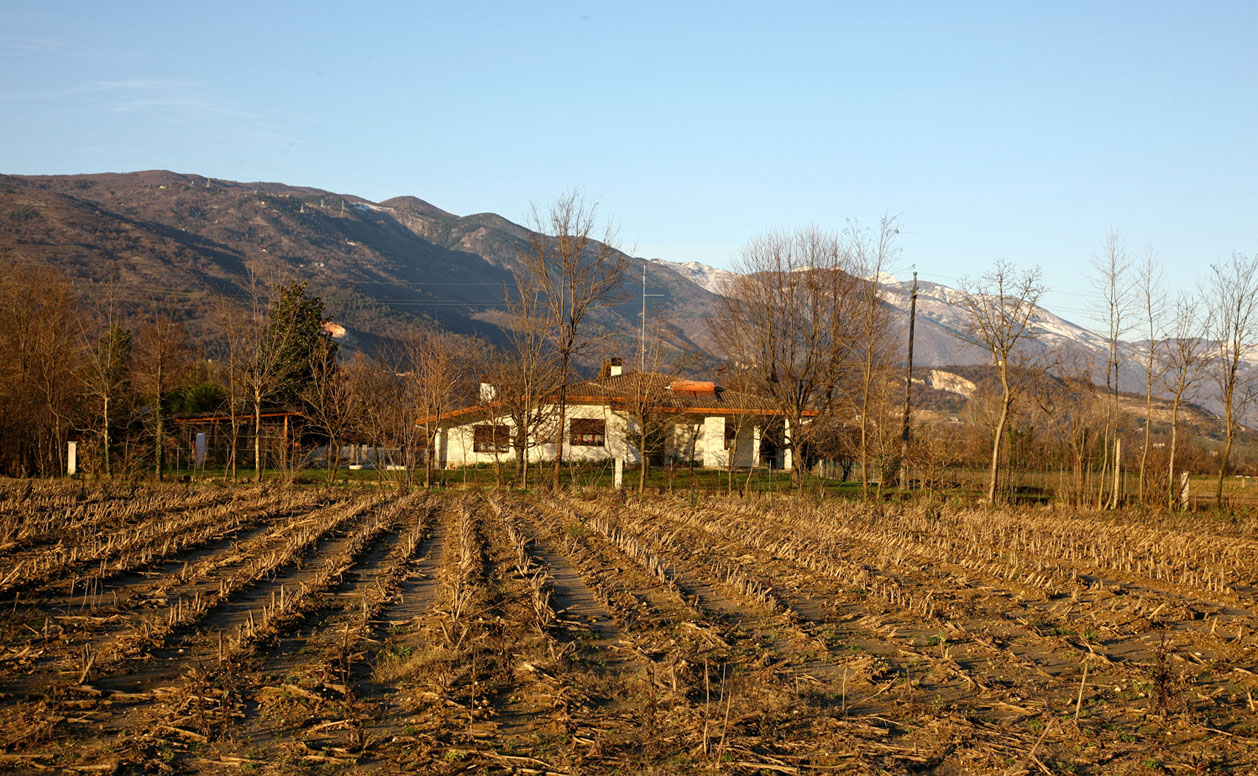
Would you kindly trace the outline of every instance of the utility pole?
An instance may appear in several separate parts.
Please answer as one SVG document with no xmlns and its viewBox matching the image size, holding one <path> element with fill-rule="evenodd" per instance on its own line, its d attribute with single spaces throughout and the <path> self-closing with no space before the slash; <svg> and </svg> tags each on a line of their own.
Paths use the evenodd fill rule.
<svg viewBox="0 0 1258 776">
<path fill-rule="evenodd" d="M 640 339 L 640 372 L 645 372 L 645 348 L 646 326 L 646 300 L 648 296 L 656 297 L 665 295 L 661 294 L 646 294 L 647 266 L 645 259 L 643 265 L 642 277 Z"/>
<path fill-rule="evenodd" d="M 910 306 L 910 317 L 908 337 L 907 360 L 905 378 L 905 394 L 901 434 L 900 467 L 900 487 L 905 490 L 908 486 L 908 470 L 907 455 L 910 436 L 912 368 L 917 290 L 917 272 L 914 270 Z"/>
<path fill-rule="evenodd" d="M 642 271 L 642 289 L 640 325 L 640 363 L 639 372 L 645 372 L 645 341 L 646 319 L 646 265 L 644 261 Z"/>
</svg>

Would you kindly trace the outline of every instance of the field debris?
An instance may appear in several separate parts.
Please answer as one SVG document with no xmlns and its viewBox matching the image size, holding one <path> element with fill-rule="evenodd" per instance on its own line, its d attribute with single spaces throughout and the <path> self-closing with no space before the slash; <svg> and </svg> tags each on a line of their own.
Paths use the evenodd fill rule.
<svg viewBox="0 0 1258 776">
<path fill-rule="evenodd" d="M 580 491 L 535 495 L 499 491 L 432 494 L 247 487 L 236 489 L 138 487 L 129 497 L 83 496 L 77 483 L 0 491 L 0 629 L 0 767 L 19 772 L 146 773 L 305 773 L 322 768 L 382 773 L 853 773 L 1036 774 L 1250 773 L 1258 770 L 1257 522 L 1196 515 L 1102 514 L 1038 508 L 1000 510 L 783 498 L 624 496 Z"/>
</svg>

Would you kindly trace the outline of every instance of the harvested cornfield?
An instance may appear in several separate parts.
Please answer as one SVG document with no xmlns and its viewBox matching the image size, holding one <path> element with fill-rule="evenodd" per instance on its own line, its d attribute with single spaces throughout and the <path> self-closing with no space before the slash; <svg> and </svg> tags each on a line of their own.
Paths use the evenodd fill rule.
<svg viewBox="0 0 1258 776">
<path fill-rule="evenodd" d="M 642 500 L 606 494 L 410 493 L 253 488 L 121 488 L 20 484 L 0 490 L 0 764 L 17 772 L 152 773 L 321 772 L 510 773 L 1254 773 L 1258 767 L 1257 525 L 1205 516 L 1159 516 L 857 504 L 830 500 L 652 497 Z"/>
</svg>

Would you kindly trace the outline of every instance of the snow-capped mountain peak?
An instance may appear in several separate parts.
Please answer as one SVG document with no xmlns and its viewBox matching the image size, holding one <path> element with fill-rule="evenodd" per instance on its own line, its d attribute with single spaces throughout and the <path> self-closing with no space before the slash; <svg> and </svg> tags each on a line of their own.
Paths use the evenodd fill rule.
<svg viewBox="0 0 1258 776">
<path fill-rule="evenodd" d="M 941 364 L 977 362 L 987 358 L 968 334 L 970 320 L 962 291 L 939 283 L 919 280 L 917 306 L 919 345 L 923 345 L 925 361 Z M 1037 308 L 1031 317 L 1030 326 L 1033 337 L 1043 348 L 1060 351 L 1066 349 L 1099 355 L 1106 350 L 1106 341 L 1103 337 L 1056 315 L 1043 308 Z M 721 294 L 726 283 L 738 273 L 694 261 L 678 262 L 655 259 L 654 263 L 666 266 L 710 292 Z M 885 272 L 878 275 L 880 293 L 887 304 L 903 313 L 907 318 L 913 284 Z"/>
<path fill-rule="evenodd" d="M 734 272 L 704 264 L 696 261 L 680 262 L 661 259 L 650 259 L 652 263 L 664 266 L 671 269 L 702 288 L 712 293 L 722 294 L 726 284 L 729 280 L 737 276 Z"/>
</svg>

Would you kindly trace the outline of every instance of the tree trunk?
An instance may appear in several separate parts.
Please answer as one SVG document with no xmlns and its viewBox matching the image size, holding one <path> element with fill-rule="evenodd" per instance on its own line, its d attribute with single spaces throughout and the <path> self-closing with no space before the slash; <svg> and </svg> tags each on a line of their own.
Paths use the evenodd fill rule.
<svg viewBox="0 0 1258 776">
<path fill-rule="evenodd" d="M 566 359 L 563 366 L 562 381 L 558 393 L 558 422 L 556 434 L 556 444 L 553 473 L 552 489 L 557 492 L 561 485 L 561 471 L 563 459 L 566 407 L 566 385 L 568 377 L 568 367 Z"/>
<path fill-rule="evenodd" d="M 1113 510 L 1118 508 L 1120 501 L 1122 488 L 1121 447 L 1121 439 L 1116 436 L 1114 443 L 1113 481 L 1111 499 L 1109 508 Z"/>
<path fill-rule="evenodd" d="M 1168 467 L 1167 500 L 1168 509 L 1173 509 L 1174 505 L 1175 473 L 1175 463 L 1177 436 L 1179 397 L 1177 396 L 1173 402 L 1172 413 L 1172 420 Z"/>
<path fill-rule="evenodd" d="M 515 451 L 515 459 L 513 463 L 514 472 L 517 482 L 522 482 L 525 460 L 527 449 L 527 436 L 523 430 L 527 424 L 516 421 L 516 426 L 517 430 L 512 446 Z"/>
<path fill-rule="evenodd" d="M 157 480 L 161 482 L 163 473 L 163 447 L 164 419 L 162 406 L 163 390 L 163 370 L 159 364 L 156 372 L 154 406 L 156 422 L 155 453 L 155 471 Z"/>
<path fill-rule="evenodd" d="M 163 450 L 164 416 L 161 407 L 160 397 L 156 403 L 155 409 L 156 421 L 155 467 L 157 480 L 161 482 L 163 475 Z"/>
<path fill-rule="evenodd" d="M 433 463 L 433 457 L 436 453 L 435 446 L 435 434 L 431 433 L 430 429 L 426 427 L 425 430 L 426 450 L 425 461 L 425 479 L 424 486 L 426 490 L 430 490 L 432 477 Z"/>
<path fill-rule="evenodd" d="M 103 415 L 104 425 L 104 475 L 111 478 L 113 474 L 109 468 L 109 398 L 107 395 L 104 399 L 104 411 Z M 1219 474 L 1219 482 L 1223 483 L 1223 474 Z M 1222 483 L 1219 487 L 1222 488 Z"/>
<path fill-rule="evenodd" d="M 639 494 L 644 494 L 649 464 L 649 458 L 647 454 L 647 437 L 645 429 L 645 424 L 643 424 L 644 429 L 640 435 L 639 455 L 640 459 L 639 481 L 638 490 Z"/>
<path fill-rule="evenodd" d="M 1223 487 L 1225 475 L 1229 462 L 1234 436 L 1232 429 L 1232 425 L 1229 421 L 1229 427 L 1225 439 L 1225 446 L 1220 462 L 1219 470 L 1216 488 L 1216 506 L 1221 509 L 1223 506 Z"/>
<path fill-rule="evenodd" d="M 869 470 L 867 447 L 867 417 L 863 409 L 862 413 L 860 446 L 861 466 L 861 473 L 862 481 L 861 486 L 863 499 L 868 500 L 869 494 L 868 490 Z"/>
<path fill-rule="evenodd" d="M 56 470 L 53 474 L 60 475 L 65 474 L 67 470 L 67 462 L 64 457 L 68 454 L 66 450 L 67 444 L 62 438 L 59 417 L 54 415 L 53 428 L 53 436 L 55 448 L 53 452 L 53 463 Z"/>
<path fill-rule="evenodd" d="M 1140 471 L 1138 483 L 1138 497 L 1141 503 L 1145 503 L 1146 498 L 1145 494 L 1147 462 L 1150 444 L 1152 409 L 1151 397 L 1152 381 L 1150 380 L 1147 391 L 1146 402 L 1146 414 L 1143 445 L 1140 463 Z"/>
<path fill-rule="evenodd" d="M 1107 425 L 1106 431 L 1103 440 L 1103 454 L 1099 476 L 1098 490 L 1096 504 L 1097 510 L 1104 507 L 1106 495 L 1106 487 L 1108 480 L 1108 476 L 1110 461 L 1110 439 Z"/>
<path fill-rule="evenodd" d="M 263 479 L 262 466 L 262 460 L 260 440 L 261 434 L 261 397 L 259 393 L 255 392 L 254 401 L 254 448 L 255 480 L 260 483 Z"/>
<path fill-rule="evenodd" d="M 987 499 L 989 503 L 996 504 L 1000 452 L 1003 435 L 1009 412 L 1011 402 L 1008 396 L 1002 402 L 1001 412 L 996 429 L 989 471 L 989 482 L 987 492 Z"/>
<path fill-rule="evenodd" d="M 230 462 L 231 479 L 233 483 L 237 483 L 238 477 L 237 464 L 239 436 L 240 436 L 239 421 L 238 416 L 233 416 L 231 423 L 231 439 Z"/>
</svg>

